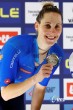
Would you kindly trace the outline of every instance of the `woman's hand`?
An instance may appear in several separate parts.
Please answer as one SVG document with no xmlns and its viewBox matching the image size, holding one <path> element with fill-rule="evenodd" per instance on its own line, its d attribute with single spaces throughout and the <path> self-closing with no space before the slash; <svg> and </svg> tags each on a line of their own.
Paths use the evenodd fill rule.
<svg viewBox="0 0 73 110">
<path fill-rule="evenodd" d="M 44 78 L 48 78 L 52 72 L 53 66 L 52 64 L 46 64 L 42 65 L 40 69 L 36 75 L 36 79 L 35 77 L 36 82 L 39 82 L 43 80 Z"/>
</svg>

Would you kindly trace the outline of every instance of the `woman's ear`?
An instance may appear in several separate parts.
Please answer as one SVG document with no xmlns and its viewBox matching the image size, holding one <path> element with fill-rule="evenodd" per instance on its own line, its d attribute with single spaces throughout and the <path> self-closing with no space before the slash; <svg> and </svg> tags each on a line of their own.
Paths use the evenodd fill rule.
<svg viewBox="0 0 73 110">
<path fill-rule="evenodd" d="M 38 22 L 36 21 L 34 25 L 36 31 L 38 31 Z"/>
</svg>

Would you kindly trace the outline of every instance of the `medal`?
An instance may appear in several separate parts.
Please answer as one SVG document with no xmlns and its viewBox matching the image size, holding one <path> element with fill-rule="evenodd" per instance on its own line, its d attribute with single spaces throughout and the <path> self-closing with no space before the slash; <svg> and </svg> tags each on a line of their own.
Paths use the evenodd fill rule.
<svg viewBox="0 0 73 110">
<path fill-rule="evenodd" d="M 55 54 L 52 54 L 48 55 L 46 59 L 48 64 L 49 63 L 50 63 L 54 66 L 56 66 L 58 63 L 59 59 L 57 55 Z"/>
</svg>

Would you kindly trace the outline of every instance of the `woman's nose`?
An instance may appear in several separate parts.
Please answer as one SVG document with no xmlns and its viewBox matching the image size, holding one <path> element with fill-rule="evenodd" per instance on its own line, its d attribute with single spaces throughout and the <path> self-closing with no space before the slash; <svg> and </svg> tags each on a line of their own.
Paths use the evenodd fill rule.
<svg viewBox="0 0 73 110">
<path fill-rule="evenodd" d="M 56 31 L 55 28 L 51 28 L 50 32 L 51 31 L 53 33 L 57 32 Z"/>
<path fill-rule="evenodd" d="M 56 32 L 55 29 L 51 29 L 47 31 L 49 32 L 45 33 L 48 35 L 49 34 L 53 35 L 57 33 Z"/>
</svg>

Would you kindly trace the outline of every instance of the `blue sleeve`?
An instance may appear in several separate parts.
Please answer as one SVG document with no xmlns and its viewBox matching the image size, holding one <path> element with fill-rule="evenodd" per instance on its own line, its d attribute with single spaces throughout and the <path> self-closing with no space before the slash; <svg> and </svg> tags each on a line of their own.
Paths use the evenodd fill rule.
<svg viewBox="0 0 73 110">
<path fill-rule="evenodd" d="M 57 65 L 53 67 L 52 73 L 51 74 L 49 78 L 44 78 L 43 81 L 39 82 L 39 84 L 41 84 L 43 86 L 47 86 L 48 83 L 51 78 L 58 67 L 63 59 L 64 55 L 62 48 L 60 48 L 60 46 L 56 44 L 50 49 L 48 54 L 52 54 L 53 53 L 57 55 L 59 59 L 59 61 Z M 45 63 L 43 62 L 41 65 L 43 65 Z"/>
<path fill-rule="evenodd" d="M 1 82 L 0 86 L 6 86 L 10 84 L 10 83 L 14 83 L 17 71 L 17 65 L 18 51 L 13 47 L 11 46 L 13 45 L 6 44 L 3 48 L 1 52 L 2 57 L 1 61 L 0 70 Z"/>
</svg>

